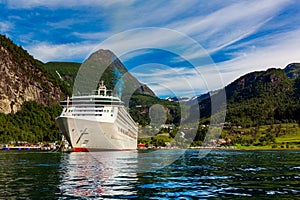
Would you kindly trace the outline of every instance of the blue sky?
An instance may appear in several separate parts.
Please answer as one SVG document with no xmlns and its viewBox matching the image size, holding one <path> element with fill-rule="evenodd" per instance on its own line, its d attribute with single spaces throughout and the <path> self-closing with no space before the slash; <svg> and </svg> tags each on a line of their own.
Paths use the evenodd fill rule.
<svg viewBox="0 0 300 200">
<path fill-rule="evenodd" d="M 44 62 L 53 61 L 71 61 L 82 62 L 104 41 L 113 37 L 114 49 L 123 49 L 121 54 L 116 53 L 128 69 L 142 82 L 148 84 L 160 96 L 193 96 L 226 85 L 245 73 L 257 70 L 264 70 L 271 67 L 277 67 L 284 68 L 287 64 L 300 61 L 300 0 L 253 0 L 249 1 L 237 0 L 213 0 L 209 1 L 199 0 L 150 0 L 146 1 L 124 0 L 66 0 L 62 1 L 54 0 L 0 0 L 0 33 L 8 36 L 16 43 L 22 46 L 36 58 Z M 185 44 L 180 52 L 173 49 L 179 46 L 173 45 L 188 40 L 194 40 L 201 48 L 196 50 Z M 190 60 L 206 57 L 208 62 L 194 62 Z M 148 31 L 146 35 L 144 29 L 150 27 L 164 31 Z M 139 48 L 139 44 L 145 44 L 140 47 L 149 46 L 153 48 Z M 173 33 L 178 33 L 181 38 L 175 37 Z M 117 33 L 121 37 L 114 37 Z"/>
</svg>

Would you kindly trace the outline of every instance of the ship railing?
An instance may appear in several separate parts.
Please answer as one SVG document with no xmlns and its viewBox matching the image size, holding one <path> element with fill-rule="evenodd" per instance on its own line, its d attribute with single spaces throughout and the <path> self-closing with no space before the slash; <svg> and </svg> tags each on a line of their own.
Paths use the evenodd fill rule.
<svg viewBox="0 0 300 200">
<path fill-rule="evenodd" d="M 109 92 L 105 95 L 100 95 L 102 94 L 99 95 L 97 92 L 97 90 L 92 91 L 94 92 L 88 93 L 81 93 L 73 95 L 74 96 L 78 97 L 79 96 L 94 96 L 92 95 L 100 96 L 112 97 L 116 97 L 118 96 L 114 96 L 112 91 L 110 90 L 106 90 Z"/>
</svg>

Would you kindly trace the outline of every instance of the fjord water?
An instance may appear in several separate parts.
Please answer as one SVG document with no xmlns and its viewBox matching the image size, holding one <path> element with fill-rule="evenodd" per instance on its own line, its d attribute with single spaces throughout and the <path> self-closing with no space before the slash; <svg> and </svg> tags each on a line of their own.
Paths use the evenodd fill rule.
<svg viewBox="0 0 300 200">
<path fill-rule="evenodd" d="M 230 150 L 224 151 L 218 150 L 212 151 L 205 156 L 204 151 L 188 150 L 181 156 L 182 151 L 168 150 L 159 150 L 155 155 L 146 151 L 122 152 L 69 153 L 0 151 L 0 199 L 225 199 L 241 198 L 246 199 L 254 198 L 259 199 L 300 199 L 300 151 L 238 151 Z M 176 161 L 163 167 L 159 164 L 164 164 L 163 160 L 167 159 L 171 154 L 180 156 Z"/>
</svg>

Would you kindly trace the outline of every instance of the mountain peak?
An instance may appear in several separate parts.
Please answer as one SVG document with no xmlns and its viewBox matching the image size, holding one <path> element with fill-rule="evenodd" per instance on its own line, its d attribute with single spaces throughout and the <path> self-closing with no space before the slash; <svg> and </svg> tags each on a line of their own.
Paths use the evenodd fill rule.
<svg viewBox="0 0 300 200">
<path fill-rule="evenodd" d="M 73 94 L 78 94 L 90 92 L 96 89 L 97 84 L 100 80 L 105 82 L 106 87 L 110 90 L 115 90 L 122 91 L 121 97 L 131 96 L 133 92 L 137 92 L 141 94 L 145 94 L 155 96 L 154 92 L 146 85 L 139 82 L 135 77 L 131 75 L 123 64 L 113 52 L 109 50 L 100 49 L 90 55 L 88 59 L 81 65 L 80 69 L 77 74 L 78 79 L 74 88 Z"/>
<path fill-rule="evenodd" d="M 300 74 L 300 63 L 292 63 L 288 65 L 284 68 L 284 71 L 289 78 L 292 79 L 296 79 Z"/>
<path fill-rule="evenodd" d="M 106 49 L 100 49 L 96 51 L 90 55 L 89 60 L 92 56 L 94 60 L 95 59 L 102 60 L 104 61 L 108 61 L 112 62 L 113 61 L 117 58 L 115 54 L 111 51 Z"/>
</svg>

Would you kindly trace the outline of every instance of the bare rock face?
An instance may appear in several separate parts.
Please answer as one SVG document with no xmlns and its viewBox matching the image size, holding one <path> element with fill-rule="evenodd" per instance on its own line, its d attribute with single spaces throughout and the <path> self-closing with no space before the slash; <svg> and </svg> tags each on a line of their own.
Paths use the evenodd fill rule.
<svg viewBox="0 0 300 200">
<path fill-rule="evenodd" d="M 53 83 L 49 81 L 47 77 L 40 68 L 36 67 L 33 62 L 25 58 L 30 55 L 20 47 L 13 44 L 9 44 L 11 49 L 6 47 L 9 45 L 2 45 L 4 40 L 9 40 L 2 36 L 0 46 L 0 112 L 5 114 L 12 113 L 16 113 L 20 109 L 22 104 L 27 101 L 35 101 L 42 104 L 46 105 L 50 105 L 54 103 L 58 103 L 60 101 L 62 92 L 59 87 L 55 87 Z M 15 52 L 11 52 L 13 48 L 18 49 L 19 53 L 20 52 L 24 51 L 24 55 L 20 55 L 16 58 Z"/>
</svg>

